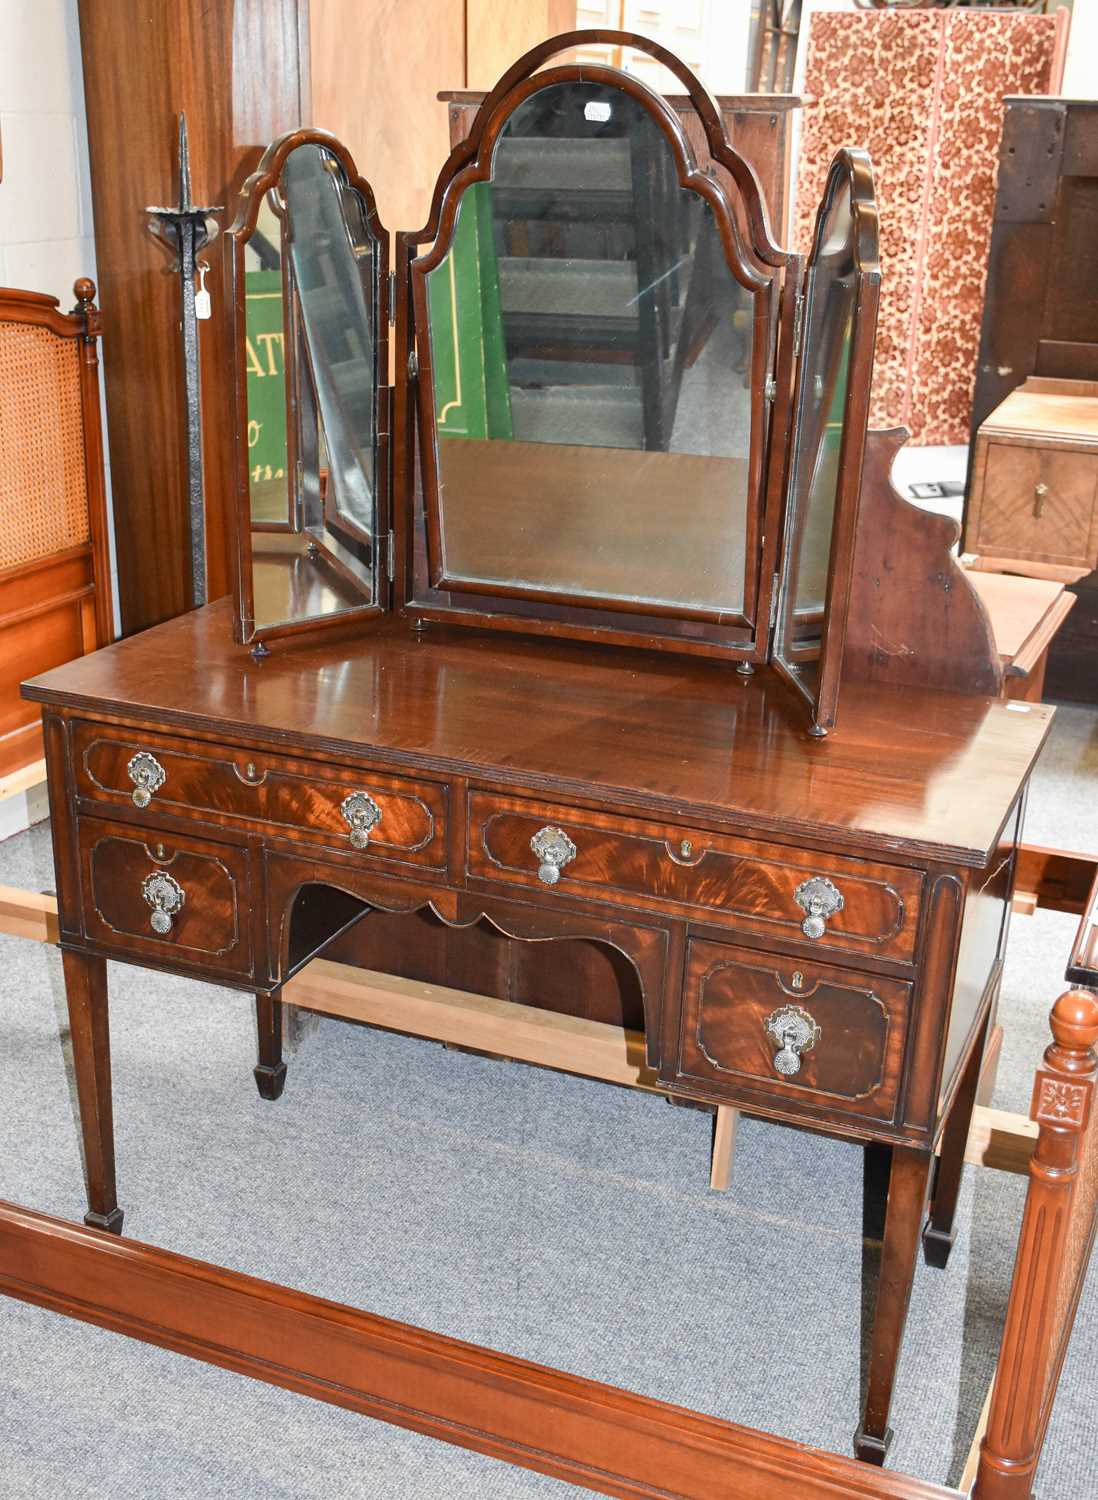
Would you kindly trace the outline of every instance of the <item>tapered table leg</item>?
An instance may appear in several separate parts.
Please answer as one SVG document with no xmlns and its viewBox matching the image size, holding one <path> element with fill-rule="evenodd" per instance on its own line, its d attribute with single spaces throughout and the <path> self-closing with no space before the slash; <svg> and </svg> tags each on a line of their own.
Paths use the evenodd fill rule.
<svg viewBox="0 0 1098 1500">
<path fill-rule="evenodd" d="M 866 1405 L 861 1426 L 855 1436 L 855 1455 L 862 1460 L 882 1466 L 892 1436 L 888 1423 L 896 1369 L 900 1353 L 916 1263 L 932 1159 L 932 1154 L 897 1145 L 893 1147 L 878 1292 L 871 1337 Z"/>
<path fill-rule="evenodd" d="M 287 1071 L 282 1052 L 283 1039 L 282 1008 L 280 991 L 270 995 L 256 994 L 256 1010 L 258 1045 L 258 1059 L 254 1074 L 259 1093 L 264 1099 L 275 1100 L 282 1094 Z"/>
<path fill-rule="evenodd" d="M 971 1121 L 979 1086 L 989 1022 L 985 1022 L 982 1032 L 972 1051 L 954 1099 L 942 1137 L 940 1155 L 934 1178 L 930 1212 L 923 1233 L 923 1251 L 927 1263 L 937 1268 L 945 1268 L 956 1236 L 954 1221 Z"/>
<path fill-rule="evenodd" d="M 62 956 L 84 1152 L 89 1210 L 83 1221 L 89 1226 L 120 1234 L 124 1214 L 117 1204 L 106 966 L 104 959 L 65 949 Z"/>
</svg>

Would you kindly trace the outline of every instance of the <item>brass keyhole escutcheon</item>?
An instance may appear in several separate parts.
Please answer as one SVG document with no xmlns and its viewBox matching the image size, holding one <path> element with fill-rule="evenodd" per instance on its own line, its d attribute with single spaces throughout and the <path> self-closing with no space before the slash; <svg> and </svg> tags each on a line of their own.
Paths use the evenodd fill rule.
<svg viewBox="0 0 1098 1500">
<path fill-rule="evenodd" d="M 154 847 L 154 853 L 157 860 L 164 863 L 167 859 L 167 851 L 163 842 L 158 842 Z"/>
<path fill-rule="evenodd" d="M 246 776 L 251 780 L 256 779 L 258 773 L 254 762 L 246 762 L 245 771 Z"/>
<path fill-rule="evenodd" d="M 797 970 L 793 972 L 791 980 L 791 987 L 795 990 L 802 990 L 804 983 L 804 977 L 801 971 Z"/>
<path fill-rule="evenodd" d="M 680 853 L 683 858 L 690 858 L 693 852 L 693 845 L 691 840 L 687 839 L 682 839 L 680 846 Z"/>
<path fill-rule="evenodd" d="M 1037 519 L 1041 518 L 1044 506 L 1045 499 L 1048 493 L 1049 487 L 1045 482 L 1039 482 L 1035 485 L 1034 494 L 1033 516 Z"/>
</svg>

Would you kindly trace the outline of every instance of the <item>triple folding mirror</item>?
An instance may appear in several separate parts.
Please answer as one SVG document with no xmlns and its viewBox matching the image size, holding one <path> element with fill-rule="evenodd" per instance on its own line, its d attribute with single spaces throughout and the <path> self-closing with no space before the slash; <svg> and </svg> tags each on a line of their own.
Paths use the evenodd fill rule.
<svg viewBox="0 0 1098 1500">
<path fill-rule="evenodd" d="M 745 671 L 770 660 L 809 704 L 817 731 L 834 722 L 871 369 L 878 275 L 872 181 L 864 153 L 842 151 L 831 170 L 808 262 L 773 243 L 756 175 L 728 143 L 716 105 L 686 68 L 657 45 L 621 34 L 678 75 L 688 99 L 691 121 L 636 78 L 608 67 L 547 63 L 586 34 L 546 42 L 508 72 L 442 170 L 426 228 L 396 235 L 396 275 L 388 277 L 388 237 L 347 149 L 322 131 L 299 131 L 275 141 L 244 188 L 227 255 L 238 358 L 235 467 L 238 496 L 238 639 L 255 647 L 293 632 L 384 613 L 721 656 Z M 395 383 L 389 387 L 389 317 L 396 318 Z"/>
</svg>

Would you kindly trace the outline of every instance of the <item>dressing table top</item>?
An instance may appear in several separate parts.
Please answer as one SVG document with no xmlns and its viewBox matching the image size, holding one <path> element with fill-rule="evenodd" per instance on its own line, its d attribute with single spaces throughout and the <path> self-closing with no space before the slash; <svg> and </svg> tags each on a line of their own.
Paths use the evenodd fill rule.
<svg viewBox="0 0 1098 1500">
<path fill-rule="evenodd" d="M 803 712 L 788 688 L 766 669 L 745 678 L 725 664 L 668 654 L 597 647 L 431 626 L 419 637 L 396 623 L 351 637 L 280 646 L 260 663 L 230 640 L 231 600 L 224 599 L 35 678 L 24 689 L 37 701 L 216 735 L 233 734 L 279 747 L 475 777 L 646 812 L 733 824 L 756 833 L 812 837 L 859 852 L 879 850 L 973 865 L 985 864 L 1051 726 L 1052 708 L 953 694 L 846 685 L 840 726 L 823 742 L 809 736 Z"/>
</svg>

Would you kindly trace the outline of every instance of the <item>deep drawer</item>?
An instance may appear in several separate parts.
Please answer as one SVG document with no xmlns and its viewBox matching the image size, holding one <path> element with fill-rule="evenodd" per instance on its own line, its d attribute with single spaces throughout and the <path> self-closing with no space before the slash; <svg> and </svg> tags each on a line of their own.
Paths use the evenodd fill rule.
<svg viewBox="0 0 1098 1500">
<path fill-rule="evenodd" d="M 564 855 L 549 889 L 620 904 L 657 906 L 766 935 L 907 961 L 913 956 L 923 878 L 921 872 L 781 846 L 478 792 L 470 793 L 467 868 L 469 876 L 545 889 L 555 853 Z M 812 924 L 811 896 L 822 895 L 826 906 L 841 898 L 842 906 Z M 549 829 L 549 869 L 531 845 Z M 564 835 L 564 842 L 552 838 L 554 829 Z"/>
<path fill-rule="evenodd" d="M 217 745 L 81 722 L 74 729 L 74 761 L 78 796 L 113 808 L 137 806 L 178 816 L 195 816 L 239 831 L 253 831 L 343 849 L 357 849 L 365 857 L 443 869 L 446 862 L 445 825 L 447 787 L 443 784 Z M 359 813 L 359 839 L 351 819 Z"/>
<path fill-rule="evenodd" d="M 822 1111 L 842 1110 L 890 1121 L 895 1114 L 912 986 L 901 981 L 873 978 L 826 964 L 785 958 L 696 939 L 689 944 L 680 1029 L 677 1075 L 684 1080 L 702 1080 L 713 1093 L 727 1092 L 730 1098 L 767 1095 L 784 1100 L 797 1098 Z"/>
<path fill-rule="evenodd" d="M 252 970 L 251 913 L 254 903 L 247 850 L 199 839 L 169 837 L 84 818 L 78 828 L 85 931 L 89 940 L 134 956 L 163 957 L 166 962 L 247 975 Z"/>
</svg>

